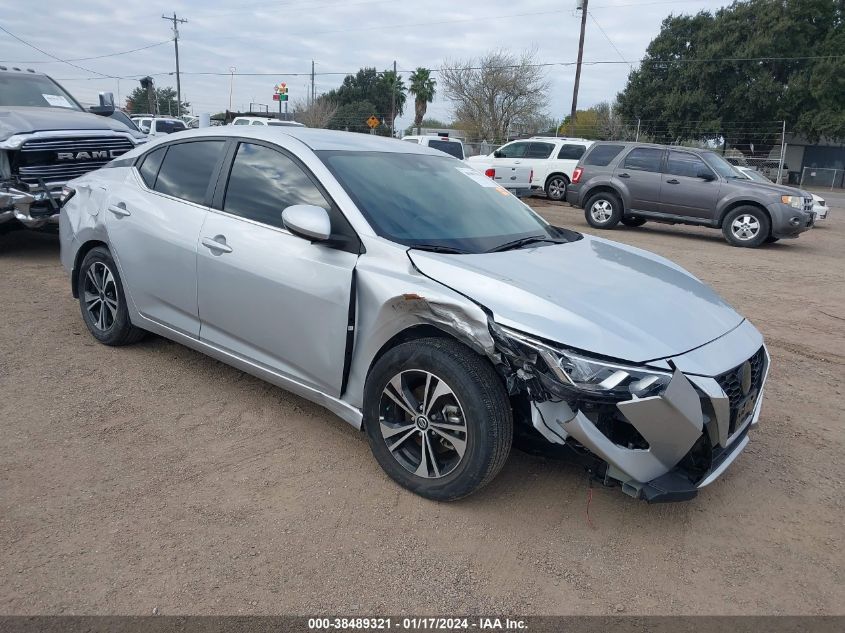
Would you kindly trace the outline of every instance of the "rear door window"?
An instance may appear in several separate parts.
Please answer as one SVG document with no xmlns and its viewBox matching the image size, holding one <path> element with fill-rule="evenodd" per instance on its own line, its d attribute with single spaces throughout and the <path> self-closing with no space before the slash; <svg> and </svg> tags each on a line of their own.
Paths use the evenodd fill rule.
<svg viewBox="0 0 845 633">
<path fill-rule="evenodd" d="M 586 150 L 585 145 L 569 144 L 564 144 L 559 151 L 557 158 L 563 160 L 578 160 L 582 157 Z"/>
<path fill-rule="evenodd" d="M 169 145 L 168 150 L 160 169 L 154 187 L 155 191 L 199 204 L 206 204 L 206 195 L 212 175 L 224 150 L 226 142 L 222 140 L 204 140 Z"/>
<path fill-rule="evenodd" d="M 525 158 L 540 159 L 548 159 L 554 149 L 554 145 L 550 143 L 531 142 L 525 155 Z"/>
<path fill-rule="evenodd" d="M 583 161 L 584 165 L 602 166 L 606 166 L 624 149 L 623 145 L 604 144 L 600 145 L 595 145 L 592 149 L 586 156 Z"/>
<path fill-rule="evenodd" d="M 636 170 L 652 172 L 660 172 L 663 153 L 663 149 L 651 148 L 635 148 L 625 157 L 623 165 L 624 169 Z"/>
</svg>

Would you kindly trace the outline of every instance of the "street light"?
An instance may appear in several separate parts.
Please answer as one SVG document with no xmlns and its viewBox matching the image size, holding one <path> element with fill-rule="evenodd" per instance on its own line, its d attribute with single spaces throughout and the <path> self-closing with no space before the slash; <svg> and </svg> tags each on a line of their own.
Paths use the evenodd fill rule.
<svg viewBox="0 0 845 633">
<path fill-rule="evenodd" d="M 234 74 L 236 71 L 236 67 L 232 66 L 229 68 L 230 74 L 230 84 L 229 107 L 229 111 L 233 110 L 232 109 L 232 105 L 233 85 Z"/>
</svg>

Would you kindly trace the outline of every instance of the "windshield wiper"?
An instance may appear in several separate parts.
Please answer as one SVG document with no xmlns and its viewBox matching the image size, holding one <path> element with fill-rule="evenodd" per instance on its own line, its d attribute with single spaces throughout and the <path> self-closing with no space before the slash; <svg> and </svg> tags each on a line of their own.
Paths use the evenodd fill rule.
<svg viewBox="0 0 845 633">
<path fill-rule="evenodd" d="M 531 236 L 507 242 L 486 251 L 488 253 L 512 250 L 529 244 L 546 242 L 553 243 L 565 243 L 565 242 L 547 237 L 537 236 Z"/>
<path fill-rule="evenodd" d="M 468 251 L 463 250 L 453 247 L 441 245 L 429 244 L 415 244 L 408 247 L 414 249 L 437 253 L 460 254 L 468 254 Z"/>
</svg>

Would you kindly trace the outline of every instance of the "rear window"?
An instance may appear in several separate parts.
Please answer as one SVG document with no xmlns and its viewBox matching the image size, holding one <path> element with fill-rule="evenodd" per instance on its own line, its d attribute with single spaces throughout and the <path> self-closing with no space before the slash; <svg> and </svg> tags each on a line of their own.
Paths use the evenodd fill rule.
<svg viewBox="0 0 845 633">
<path fill-rule="evenodd" d="M 559 151 L 557 158 L 564 160 L 578 160 L 582 157 L 586 150 L 585 145 L 564 144 Z"/>
<path fill-rule="evenodd" d="M 554 149 L 554 145 L 549 143 L 542 143 L 532 142 L 529 146 L 524 158 L 548 159 Z"/>
<path fill-rule="evenodd" d="M 168 134 L 187 129 L 184 123 L 180 121 L 176 121 L 156 120 L 156 132 Z"/>
<path fill-rule="evenodd" d="M 215 140 L 211 141 L 197 141 L 170 145 L 153 188 L 159 192 L 199 204 L 204 204 L 210 180 L 219 158 L 225 147 L 225 140 Z"/>
<path fill-rule="evenodd" d="M 587 155 L 583 162 L 584 165 L 602 166 L 606 166 L 624 149 L 624 145 L 595 145 L 591 151 Z"/>
<path fill-rule="evenodd" d="M 623 168 L 628 169 L 655 172 L 660 172 L 663 154 L 663 150 L 655 148 L 634 148 L 625 158 Z"/>
<path fill-rule="evenodd" d="M 428 145 L 431 148 L 441 151 L 454 157 L 462 160 L 464 157 L 461 143 L 449 141 L 437 140 L 429 140 Z"/>
</svg>

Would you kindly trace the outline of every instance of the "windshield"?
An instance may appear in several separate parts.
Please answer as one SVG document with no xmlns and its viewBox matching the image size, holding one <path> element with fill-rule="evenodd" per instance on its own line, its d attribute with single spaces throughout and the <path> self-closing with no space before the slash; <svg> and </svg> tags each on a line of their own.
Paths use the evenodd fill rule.
<svg viewBox="0 0 845 633">
<path fill-rule="evenodd" d="M 122 123 L 126 126 L 131 130 L 138 131 L 139 129 L 131 119 L 124 113 L 116 109 L 109 117 Z"/>
<path fill-rule="evenodd" d="M 0 73 L 0 106 L 25 107 L 58 107 L 76 110 L 82 110 L 81 106 L 63 89 L 51 79 L 45 75 Z"/>
<path fill-rule="evenodd" d="M 475 253 L 493 250 L 515 240 L 532 237 L 563 241 L 571 236 L 555 229 L 523 203 L 489 178 L 451 157 L 401 153 L 322 151 L 317 153 L 357 205 L 377 234 L 392 241 L 409 246 L 440 247 L 458 252 Z"/>
<path fill-rule="evenodd" d="M 454 141 L 438 140 L 429 140 L 428 146 L 433 149 L 439 150 L 456 158 L 464 160 L 462 144 Z"/>
<path fill-rule="evenodd" d="M 753 181 L 768 184 L 772 184 L 772 181 L 767 178 L 763 175 L 755 170 L 749 170 L 740 170 L 742 175 L 747 178 Z"/>
<path fill-rule="evenodd" d="M 704 152 L 703 156 L 708 164 L 716 171 L 719 176 L 728 179 L 736 179 L 740 178 L 737 173 L 733 165 L 732 165 L 719 155 L 712 152 Z"/>
</svg>

